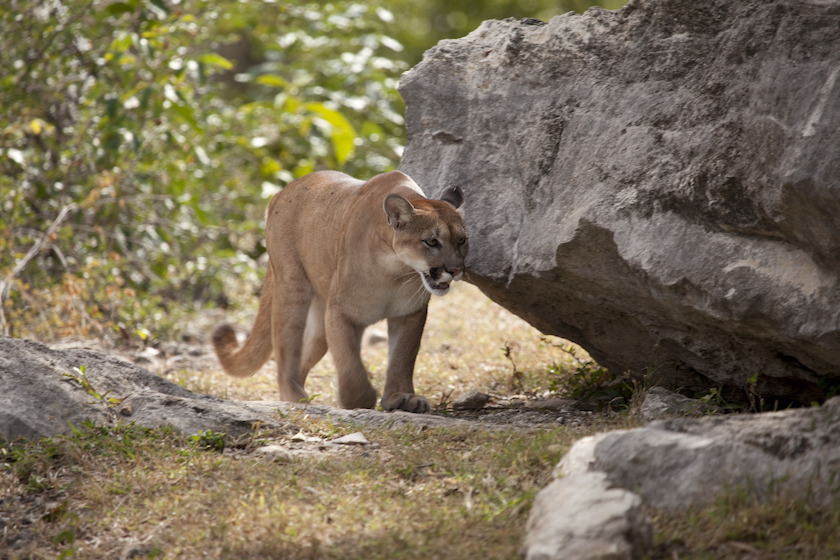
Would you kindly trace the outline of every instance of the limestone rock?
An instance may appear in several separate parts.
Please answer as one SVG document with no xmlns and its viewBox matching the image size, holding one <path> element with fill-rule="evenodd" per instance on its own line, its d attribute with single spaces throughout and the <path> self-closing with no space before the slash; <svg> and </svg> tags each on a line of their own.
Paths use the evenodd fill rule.
<svg viewBox="0 0 840 560">
<path fill-rule="evenodd" d="M 836 474 L 840 465 L 840 397 L 835 397 L 819 407 L 758 414 L 746 414 L 661 420 L 638 429 L 617 431 L 584 438 L 575 443 L 558 465 L 558 474 L 569 478 L 592 471 L 604 473 L 611 486 L 637 491 L 645 504 L 679 511 L 692 504 L 704 504 L 730 489 L 742 487 L 760 497 L 772 492 L 791 492 L 797 495 L 809 495 L 817 504 L 830 499 L 840 488 Z"/>
<path fill-rule="evenodd" d="M 486 294 L 545 333 L 560 336 L 581 344 L 598 362 L 616 373 L 654 371 L 655 382 L 670 389 L 700 390 L 723 386 L 729 399 L 743 397 L 753 375 L 758 374 L 755 390 L 769 400 L 820 401 L 840 371 L 840 120 L 840 6 L 837 2 L 692 0 L 633 0 L 622 10 L 560 15 L 546 24 L 532 20 L 487 21 L 464 39 L 440 41 L 399 83 L 407 108 L 408 143 L 400 167 L 433 196 L 450 184 L 462 187 L 470 239 L 469 276 Z"/>
<path fill-rule="evenodd" d="M 0 337 L 0 438 L 11 441 L 20 436 L 30 439 L 71 433 L 68 422 L 77 425 L 87 420 L 101 425 L 111 421 L 119 411 L 124 421 L 134 421 L 141 426 L 152 427 L 168 425 L 185 434 L 193 434 L 205 429 L 222 432 L 233 438 L 249 433 L 254 422 L 261 420 L 263 427 L 298 431 L 289 423 L 277 421 L 243 404 L 195 394 L 135 365 L 92 350 L 72 349 L 57 351 L 33 341 Z M 80 380 L 81 374 L 73 368 L 85 367 L 85 378 L 94 391 L 108 398 L 125 399 L 111 409 L 93 396 L 68 374 Z"/>
<path fill-rule="evenodd" d="M 707 404 L 697 399 L 691 399 L 675 392 L 669 391 L 661 387 L 652 387 L 646 393 L 640 409 L 640 415 L 648 421 L 670 416 L 679 416 L 709 414 L 717 411 L 718 407 Z"/>
<path fill-rule="evenodd" d="M 356 432 L 340 437 L 330 441 L 329 444 L 336 445 L 370 445 L 370 442 L 362 432 Z"/>
<path fill-rule="evenodd" d="M 628 560 L 642 558 L 652 544 L 652 530 L 650 521 L 642 510 L 640 498 L 628 490 L 610 488 L 604 473 L 588 472 L 576 476 L 557 479 L 538 494 L 530 512 L 522 554 L 528 560 Z"/>
<path fill-rule="evenodd" d="M 478 410 L 484 408 L 488 403 L 490 398 L 489 395 L 482 393 L 476 390 L 472 390 L 457 398 L 452 405 L 453 409 L 458 410 Z"/>
</svg>

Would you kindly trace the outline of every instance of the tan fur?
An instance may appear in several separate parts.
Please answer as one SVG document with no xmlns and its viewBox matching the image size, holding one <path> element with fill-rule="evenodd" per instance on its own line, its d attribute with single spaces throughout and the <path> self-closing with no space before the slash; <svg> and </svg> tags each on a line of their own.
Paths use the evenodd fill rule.
<svg viewBox="0 0 840 560">
<path fill-rule="evenodd" d="M 431 408 L 427 399 L 414 393 L 413 371 L 425 322 L 430 294 L 444 295 L 452 281 L 461 279 L 468 247 L 462 216 L 456 209 L 462 199 L 459 189 L 448 189 L 442 197 L 449 202 L 426 199 L 419 188 L 408 176 L 396 170 L 363 182 L 338 172 L 327 171 L 313 173 L 293 182 L 269 201 L 266 224 L 266 244 L 269 260 L 258 312 L 250 337 L 240 349 L 231 326 L 221 324 L 213 333 L 214 347 L 224 370 L 235 378 L 252 375 L 274 354 L 281 400 L 296 402 L 309 399 L 303 387 L 309 370 L 331 349 L 337 371 L 339 403 L 346 408 L 374 407 L 377 396 L 360 356 L 361 337 L 366 327 L 382 319 L 388 319 L 389 353 L 386 380 L 381 404 L 384 410 L 400 409 L 415 412 L 426 412 Z"/>
</svg>

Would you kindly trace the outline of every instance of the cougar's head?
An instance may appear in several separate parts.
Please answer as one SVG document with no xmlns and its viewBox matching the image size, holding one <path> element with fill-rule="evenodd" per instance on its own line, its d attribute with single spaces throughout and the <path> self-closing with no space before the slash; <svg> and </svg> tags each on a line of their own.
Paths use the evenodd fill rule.
<svg viewBox="0 0 840 560">
<path fill-rule="evenodd" d="M 459 210 L 463 202 L 463 194 L 458 186 L 445 188 L 439 200 L 415 199 L 410 202 L 399 194 L 391 194 L 386 197 L 383 205 L 388 221 L 394 232 L 393 248 L 399 258 L 418 273 L 426 290 L 435 295 L 442 296 L 448 292 L 451 282 L 460 280 L 464 273 L 464 260 L 467 254 L 469 244 L 462 216 Z"/>
</svg>

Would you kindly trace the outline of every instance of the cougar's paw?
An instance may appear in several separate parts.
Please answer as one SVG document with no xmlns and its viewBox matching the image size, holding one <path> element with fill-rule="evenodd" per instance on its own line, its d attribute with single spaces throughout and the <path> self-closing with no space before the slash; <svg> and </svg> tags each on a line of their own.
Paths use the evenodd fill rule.
<svg viewBox="0 0 840 560">
<path fill-rule="evenodd" d="M 382 407 L 385 411 L 400 410 L 415 413 L 426 413 L 430 412 L 431 408 L 430 404 L 427 398 L 413 393 L 394 393 L 387 396 L 383 396 L 382 403 Z"/>
</svg>

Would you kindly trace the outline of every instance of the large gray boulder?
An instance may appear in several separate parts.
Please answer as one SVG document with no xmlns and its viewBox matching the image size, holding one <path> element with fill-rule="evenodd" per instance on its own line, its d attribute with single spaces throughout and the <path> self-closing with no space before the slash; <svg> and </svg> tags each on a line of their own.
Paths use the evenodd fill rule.
<svg viewBox="0 0 840 560">
<path fill-rule="evenodd" d="M 470 241 L 469 278 L 489 296 L 542 331 L 580 343 L 600 363 L 618 373 L 629 370 L 669 388 L 696 390 L 722 386 L 725 398 L 743 398 L 750 389 L 769 400 L 808 402 L 823 399 L 840 372 L 840 2 L 635 0 L 614 13 L 598 9 L 556 17 L 546 24 L 533 20 L 488 21 L 464 39 L 440 42 L 401 80 L 400 91 L 407 105 L 408 144 L 400 167 L 433 195 L 453 183 L 463 188 Z"/>
</svg>

